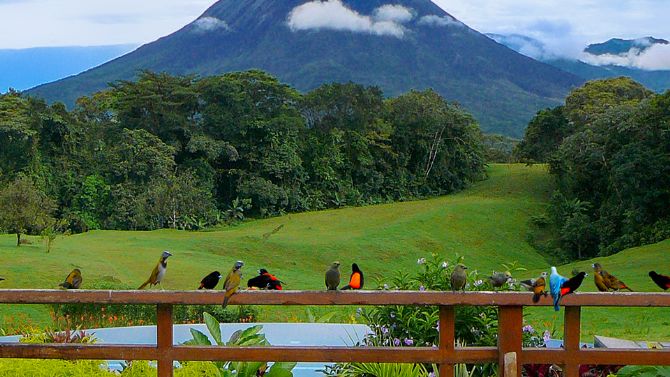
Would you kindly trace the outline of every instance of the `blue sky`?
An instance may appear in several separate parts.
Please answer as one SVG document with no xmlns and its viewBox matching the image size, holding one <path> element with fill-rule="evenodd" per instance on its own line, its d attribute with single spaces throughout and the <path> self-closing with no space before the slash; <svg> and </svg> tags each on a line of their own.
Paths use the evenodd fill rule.
<svg viewBox="0 0 670 377">
<path fill-rule="evenodd" d="M 0 48 L 23 48 L 41 46 L 133 44 L 147 43 L 176 30 L 194 19 L 216 0 L 0 0 Z M 634 38 L 650 35 L 663 38 L 670 38 L 670 24 L 667 20 L 670 13 L 670 1 L 662 0 L 434 0 L 437 4 L 457 18 L 479 31 L 486 32 L 527 34 L 542 40 L 554 48 L 569 51 L 583 48 L 584 44 L 601 41 L 614 37 Z"/>
</svg>

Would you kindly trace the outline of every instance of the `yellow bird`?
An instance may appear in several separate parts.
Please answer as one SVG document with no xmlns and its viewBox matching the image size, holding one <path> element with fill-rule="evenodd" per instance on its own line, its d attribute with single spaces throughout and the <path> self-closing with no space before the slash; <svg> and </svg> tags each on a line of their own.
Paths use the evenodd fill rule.
<svg viewBox="0 0 670 377">
<path fill-rule="evenodd" d="M 223 288 L 225 291 L 225 297 L 222 306 L 224 308 L 226 307 L 231 296 L 236 293 L 240 284 L 242 277 L 241 267 L 245 264 L 241 261 L 237 261 L 232 270 L 228 274 L 224 282 Z"/>
<path fill-rule="evenodd" d="M 167 266 L 167 258 L 173 255 L 168 251 L 163 251 L 163 252 L 156 266 L 153 270 L 148 280 L 141 285 L 138 290 L 144 289 L 147 285 L 155 286 L 154 285 L 160 284 L 166 272 Z M 162 284 L 161 287 L 162 290 Z"/>
<path fill-rule="evenodd" d="M 59 285 L 59 286 L 64 288 L 65 289 L 79 289 L 81 285 L 83 279 L 82 278 L 81 271 L 78 269 L 73 269 L 67 276 L 64 282 L 60 284 Z"/>
</svg>

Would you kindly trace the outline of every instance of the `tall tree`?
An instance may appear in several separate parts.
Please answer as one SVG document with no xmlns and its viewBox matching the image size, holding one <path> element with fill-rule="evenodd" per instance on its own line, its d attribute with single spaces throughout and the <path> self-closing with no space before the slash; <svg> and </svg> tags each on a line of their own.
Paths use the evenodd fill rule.
<svg viewBox="0 0 670 377">
<path fill-rule="evenodd" d="M 0 227 L 17 235 L 17 246 L 21 246 L 21 235 L 29 231 L 38 231 L 45 227 L 52 220 L 51 215 L 55 208 L 55 203 L 35 186 L 31 180 L 25 176 L 21 176 L 8 185 L 0 191 Z"/>
</svg>

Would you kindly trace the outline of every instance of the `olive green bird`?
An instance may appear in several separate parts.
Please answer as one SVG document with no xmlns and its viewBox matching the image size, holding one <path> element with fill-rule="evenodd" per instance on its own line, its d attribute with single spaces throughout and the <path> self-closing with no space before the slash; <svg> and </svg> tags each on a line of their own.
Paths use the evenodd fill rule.
<svg viewBox="0 0 670 377">
<path fill-rule="evenodd" d="M 139 290 L 143 289 L 148 285 L 154 286 L 155 285 L 161 284 L 161 290 L 162 286 L 161 282 L 166 272 L 167 266 L 167 260 L 172 254 L 168 251 L 163 251 L 159 260 L 157 264 L 154 268 L 148 280 L 143 283 L 138 289 Z"/>
<path fill-rule="evenodd" d="M 450 280 L 452 291 L 462 290 L 464 291 L 467 280 L 467 276 L 466 272 L 467 268 L 465 265 L 458 263 L 455 268 L 451 275 Z"/>
<path fill-rule="evenodd" d="M 339 261 L 336 261 L 331 264 L 330 268 L 326 271 L 325 276 L 325 284 L 328 290 L 337 290 L 340 283 L 341 277 L 339 269 L 340 263 Z"/>
<path fill-rule="evenodd" d="M 83 280 L 82 275 L 80 269 L 76 268 L 69 273 L 63 283 L 59 284 L 59 286 L 65 289 L 79 289 Z"/>
<path fill-rule="evenodd" d="M 241 269 L 244 264 L 242 261 L 237 261 L 232 269 L 228 274 L 224 282 L 223 288 L 225 291 L 225 295 L 224 300 L 222 306 L 224 308 L 226 307 L 231 296 L 237 292 L 239 286 L 242 279 L 242 274 Z"/>
</svg>

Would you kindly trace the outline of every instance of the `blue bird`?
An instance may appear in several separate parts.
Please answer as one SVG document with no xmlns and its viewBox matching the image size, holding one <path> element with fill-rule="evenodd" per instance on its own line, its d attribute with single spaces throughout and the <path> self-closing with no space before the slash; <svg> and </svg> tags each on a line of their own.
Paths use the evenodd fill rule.
<svg viewBox="0 0 670 377">
<path fill-rule="evenodd" d="M 551 274 L 549 279 L 550 287 L 550 292 L 553 299 L 554 307 L 555 311 L 559 311 L 559 303 L 561 296 L 561 287 L 568 279 L 558 274 L 556 267 L 552 266 L 551 269 Z"/>
</svg>

